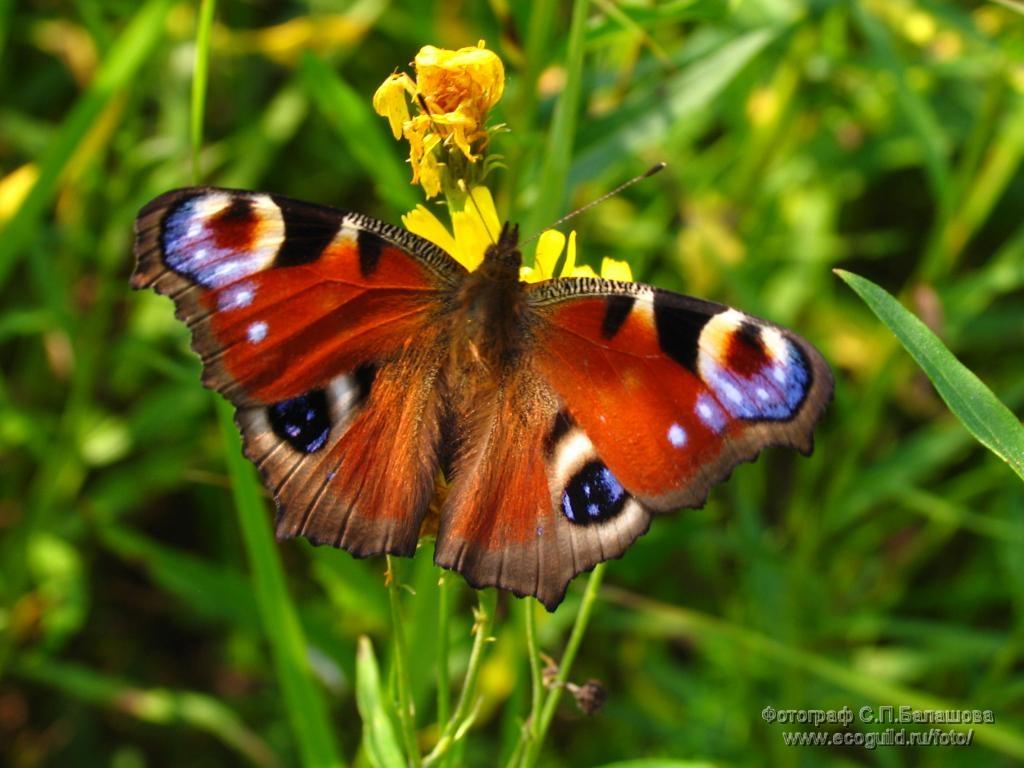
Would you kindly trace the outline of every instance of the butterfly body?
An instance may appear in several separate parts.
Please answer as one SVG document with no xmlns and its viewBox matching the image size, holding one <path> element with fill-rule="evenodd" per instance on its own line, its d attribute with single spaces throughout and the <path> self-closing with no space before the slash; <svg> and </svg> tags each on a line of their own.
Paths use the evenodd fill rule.
<svg viewBox="0 0 1024 768">
<path fill-rule="evenodd" d="M 622 552 L 650 525 L 653 513 L 702 504 L 711 486 L 767 445 L 789 445 L 809 453 L 813 427 L 831 395 L 832 379 L 818 351 L 793 333 L 724 306 L 641 285 L 593 278 L 568 278 L 532 284 L 520 282 L 517 229 L 507 226 L 472 273 L 438 248 L 402 229 L 363 216 L 265 194 L 207 187 L 168 192 L 145 207 L 138 217 L 135 284 L 172 296 L 204 363 L 204 383 L 235 403 L 246 454 L 259 468 L 278 505 L 277 533 L 344 548 L 356 555 L 414 553 L 439 471 L 449 479 L 434 550 L 438 564 L 460 571 L 475 586 L 495 585 L 536 597 L 553 610 L 574 575 Z"/>
</svg>

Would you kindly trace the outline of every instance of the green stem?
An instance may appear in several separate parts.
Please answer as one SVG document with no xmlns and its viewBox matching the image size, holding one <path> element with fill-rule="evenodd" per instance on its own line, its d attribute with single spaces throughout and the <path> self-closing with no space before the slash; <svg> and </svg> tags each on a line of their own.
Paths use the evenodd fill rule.
<svg viewBox="0 0 1024 768">
<path fill-rule="evenodd" d="M 524 724 L 518 741 L 506 764 L 507 768 L 515 768 L 519 766 L 528 745 L 536 742 L 543 704 L 543 683 L 536 629 L 535 603 L 527 598 L 520 601 L 525 619 L 525 633 L 531 679 L 531 705 L 529 714 Z"/>
<path fill-rule="evenodd" d="M 536 630 L 535 611 L 535 603 L 526 597 L 522 602 L 526 620 L 526 635 L 531 677 L 531 712 L 527 725 L 532 741 L 536 740 L 538 720 L 540 716 L 543 697 L 543 684 Z"/>
<path fill-rule="evenodd" d="M 493 589 L 479 590 L 478 606 L 475 612 L 474 630 L 475 634 L 465 679 L 454 714 L 444 727 L 439 741 L 423 761 L 424 766 L 432 766 L 447 753 L 462 736 L 475 715 L 476 687 L 483 661 L 485 648 L 491 637 L 497 600 L 497 592 Z"/>
<path fill-rule="evenodd" d="M 568 680 L 571 668 L 587 627 L 594 603 L 596 599 L 607 563 L 601 563 L 595 567 L 589 578 L 570 636 L 563 654 L 555 680 L 544 701 L 540 716 L 539 722 L 531 729 L 534 735 L 525 751 L 524 759 L 521 765 L 525 768 L 535 765 L 539 752 L 556 710 L 565 684 Z"/>
<path fill-rule="evenodd" d="M 438 581 L 438 640 L 437 663 L 437 721 L 440 727 L 449 721 L 451 705 L 449 665 L 450 631 L 450 587 L 448 575 L 441 569 Z"/>
<path fill-rule="evenodd" d="M 388 590 L 394 641 L 395 667 L 399 700 L 399 717 L 409 765 L 418 768 L 422 763 L 416 735 L 415 722 L 415 711 L 410 692 L 410 684 L 406 662 L 407 656 L 404 628 L 402 621 L 398 591 L 399 588 L 394 563 L 390 555 L 386 555 L 388 574 Z"/>
</svg>

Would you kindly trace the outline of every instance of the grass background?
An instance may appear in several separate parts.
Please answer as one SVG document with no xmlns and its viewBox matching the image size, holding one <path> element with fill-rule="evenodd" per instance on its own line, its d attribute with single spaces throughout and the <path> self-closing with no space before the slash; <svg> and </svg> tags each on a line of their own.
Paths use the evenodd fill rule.
<svg viewBox="0 0 1024 768">
<path fill-rule="evenodd" d="M 383 120 L 372 114 L 369 98 L 380 81 L 427 43 L 455 47 L 486 39 L 507 63 L 507 92 L 494 117 L 511 128 L 494 147 L 508 165 L 491 178 L 502 211 L 532 231 L 661 159 L 669 169 L 576 220 L 582 258 L 597 266 L 604 255 L 629 260 L 638 279 L 729 303 L 795 328 L 821 348 L 837 374 L 837 393 L 810 460 L 774 449 L 714 491 L 706 508 L 661 518 L 624 558 L 608 566 L 570 679 L 601 679 L 611 695 L 603 711 L 587 719 L 564 696 L 538 760 L 541 765 L 686 765 L 1007 765 L 1024 760 L 1024 487 L 1008 466 L 971 439 L 890 332 L 831 270 L 837 266 L 868 277 L 900 298 L 1018 415 L 1024 407 L 1024 177 L 1024 19 L 1010 3 L 792 0 L 554 3 L 326 2 L 266 4 L 233 0 L 219 3 L 212 18 L 200 164 L 204 180 L 353 208 L 393 222 L 420 199 Z M 400 679 L 417 710 L 416 739 L 427 752 L 439 736 L 438 709 L 453 708 L 470 655 L 475 595 L 456 577 L 439 590 L 428 543 L 413 561 L 395 562 L 401 588 L 385 588 L 383 561 L 269 539 L 269 509 L 222 418 L 227 414 L 198 384 L 198 365 L 166 299 L 129 292 L 131 220 L 146 200 L 192 180 L 191 111 L 199 6 L 168 1 L 13 3 L 0 6 L 0 761 L 14 766 L 392 764 L 406 743 L 395 713 Z M 559 658 L 585 591 L 581 577 L 557 613 L 528 615 L 521 602 L 502 597 L 479 671 L 477 720 L 454 754 L 468 765 L 499 765 L 512 754 L 532 698 L 524 623 L 535 618 L 540 649 Z M 992 709 L 997 722 L 977 727 L 971 748 L 791 748 L 759 714 L 766 703 L 781 708 L 901 705 Z M 450 693 L 438 697 L 439 627 L 448 627 Z M 395 626 L 404 635 L 406 677 L 396 675 Z"/>
</svg>

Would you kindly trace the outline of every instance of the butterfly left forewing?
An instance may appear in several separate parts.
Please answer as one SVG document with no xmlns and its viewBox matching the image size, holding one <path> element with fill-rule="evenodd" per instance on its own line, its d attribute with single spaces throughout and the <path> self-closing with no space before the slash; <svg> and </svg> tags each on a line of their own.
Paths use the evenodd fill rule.
<svg viewBox="0 0 1024 768">
<path fill-rule="evenodd" d="M 438 248 L 402 230 L 360 215 L 268 194 L 216 188 L 188 188 L 167 193 L 144 207 L 137 220 L 135 288 L 150 287 L 174 299 L 177 315 L 191 328 L 193 349 L 203 358 L 203 381 L 236 404 L 246 455 L 257 464 L 278 505 L 278 536 L 301 536 L 342 547 L 361 555 L 383 552 L 412 553 L 439 463 L 441 408 L 435 384 L 442 361 L 436 318 L 443 298 L 465 271 Z"/>
<path fill-rule="evenodd" d="M 424 326 L 439 294 L 459 279 L 463 268 L 434 246 L 403 230 L 363 216 L 268 194 L 216 188 L 188 188 L 167 193 L 145 206 L 137 220 L 135 288 L 151 287 L 175 300 L 178 315 L 193 332 L 193 347 L 204 361 L 204 382 L 238 404 L 273 403 L 300 395 L 342 373 L 349 373 L 368 361 L 392 355 Z"/>
</svg>

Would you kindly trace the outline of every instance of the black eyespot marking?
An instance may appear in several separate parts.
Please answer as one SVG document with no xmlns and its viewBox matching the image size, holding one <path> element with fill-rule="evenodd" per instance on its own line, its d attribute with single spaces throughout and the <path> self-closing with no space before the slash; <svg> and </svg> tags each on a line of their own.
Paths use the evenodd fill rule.
<svg viewBox="0 0 1024 768">
<path fill-rule="evenodd" d="M 375 234 L 365 229 L 359 229 L 357 237 L 357 242 L 360 270 L 361 275 L 365 278 L 370 276 L 378 266 L 384 241 Z"/>
<path fill-rule="evenodd" d="M 629 499 L 629 495 L 607 467 L 601 461 L 591 461 L 585 465 L 571 480 L 565 489 L 562 499 L 562 512 L 572 522 L 579 525 L 587 525 L 607 521 L 620 513 Z"/>
<path fill-rule="evenodd" d="M 679 364 L 696 373 L 700 334 L 710 317 L 687 309 L 677 308 L 671 305 L 662 293 L 655 294 L 654 309 L 655 322 L 660 347 L 663 352 Z"/>
<path fill-rule="evenodd" d="M 736 337 L 752 349 L 762 353 L 763 347 L 761 339 L 761 330 L 759 326 L 749 322 L 742 322 L 736 332 Z"/>
<path fill-rule="evenodd" d="M 352 374 L 353 379 L 357 388 L 357 403 L 362 404 L 369 398 L 377 373 L 377 366 L 370 364 L 365 364 L 358 367 Z"/>
<path fill-rule="evenodd" d="M 627 295 L 614 295 L 606 298 L 606 308 L 601 330 L 602 336 L 606 339 L 610 339 L 615 336 L 629 315 L 636 301 L 635 296 Z"/>
<path fill-rule="evenodd" d="M 275 434 L 298 451 L 305 453 L 313 453 L 321 449 L 326 444 L 331 425 L 327 396 L 323 390 L 313 390 L 303 395 L 271 405 L 267 410 L 268 419 Z"/>
<path fill-rule="evenodd" d="M 249 197 L 235 196 L 229 205 L 214 216 L 211 223 L 215 226 L 221 224 L 248 223 L 254 219 L 254 209 L 253 202 Z"/>
<path fill-rule="evenodd" d="M 544 440 L 544 453 L 546 457 L 550 458 L 561 439 L 567 434 L 572 427 L 574 423 L 568 413 L 563 410 L 558 412 L 553 423 L 551 430 Z"/>
<path fill-rule="evenodd" d="M 342 222 L 343 214 L 336 210 L 324 207 L 304 204 L 300 207 L 290 200 L 276 196 L 270 197 L 279 208 L 284 224 L 284 238 L 279 248 L 275 261 L 275 266 L 286 267 L 311 263 L 319 259 L 323 251 L 332 241 L 336 235 Z"/>
</svg>

